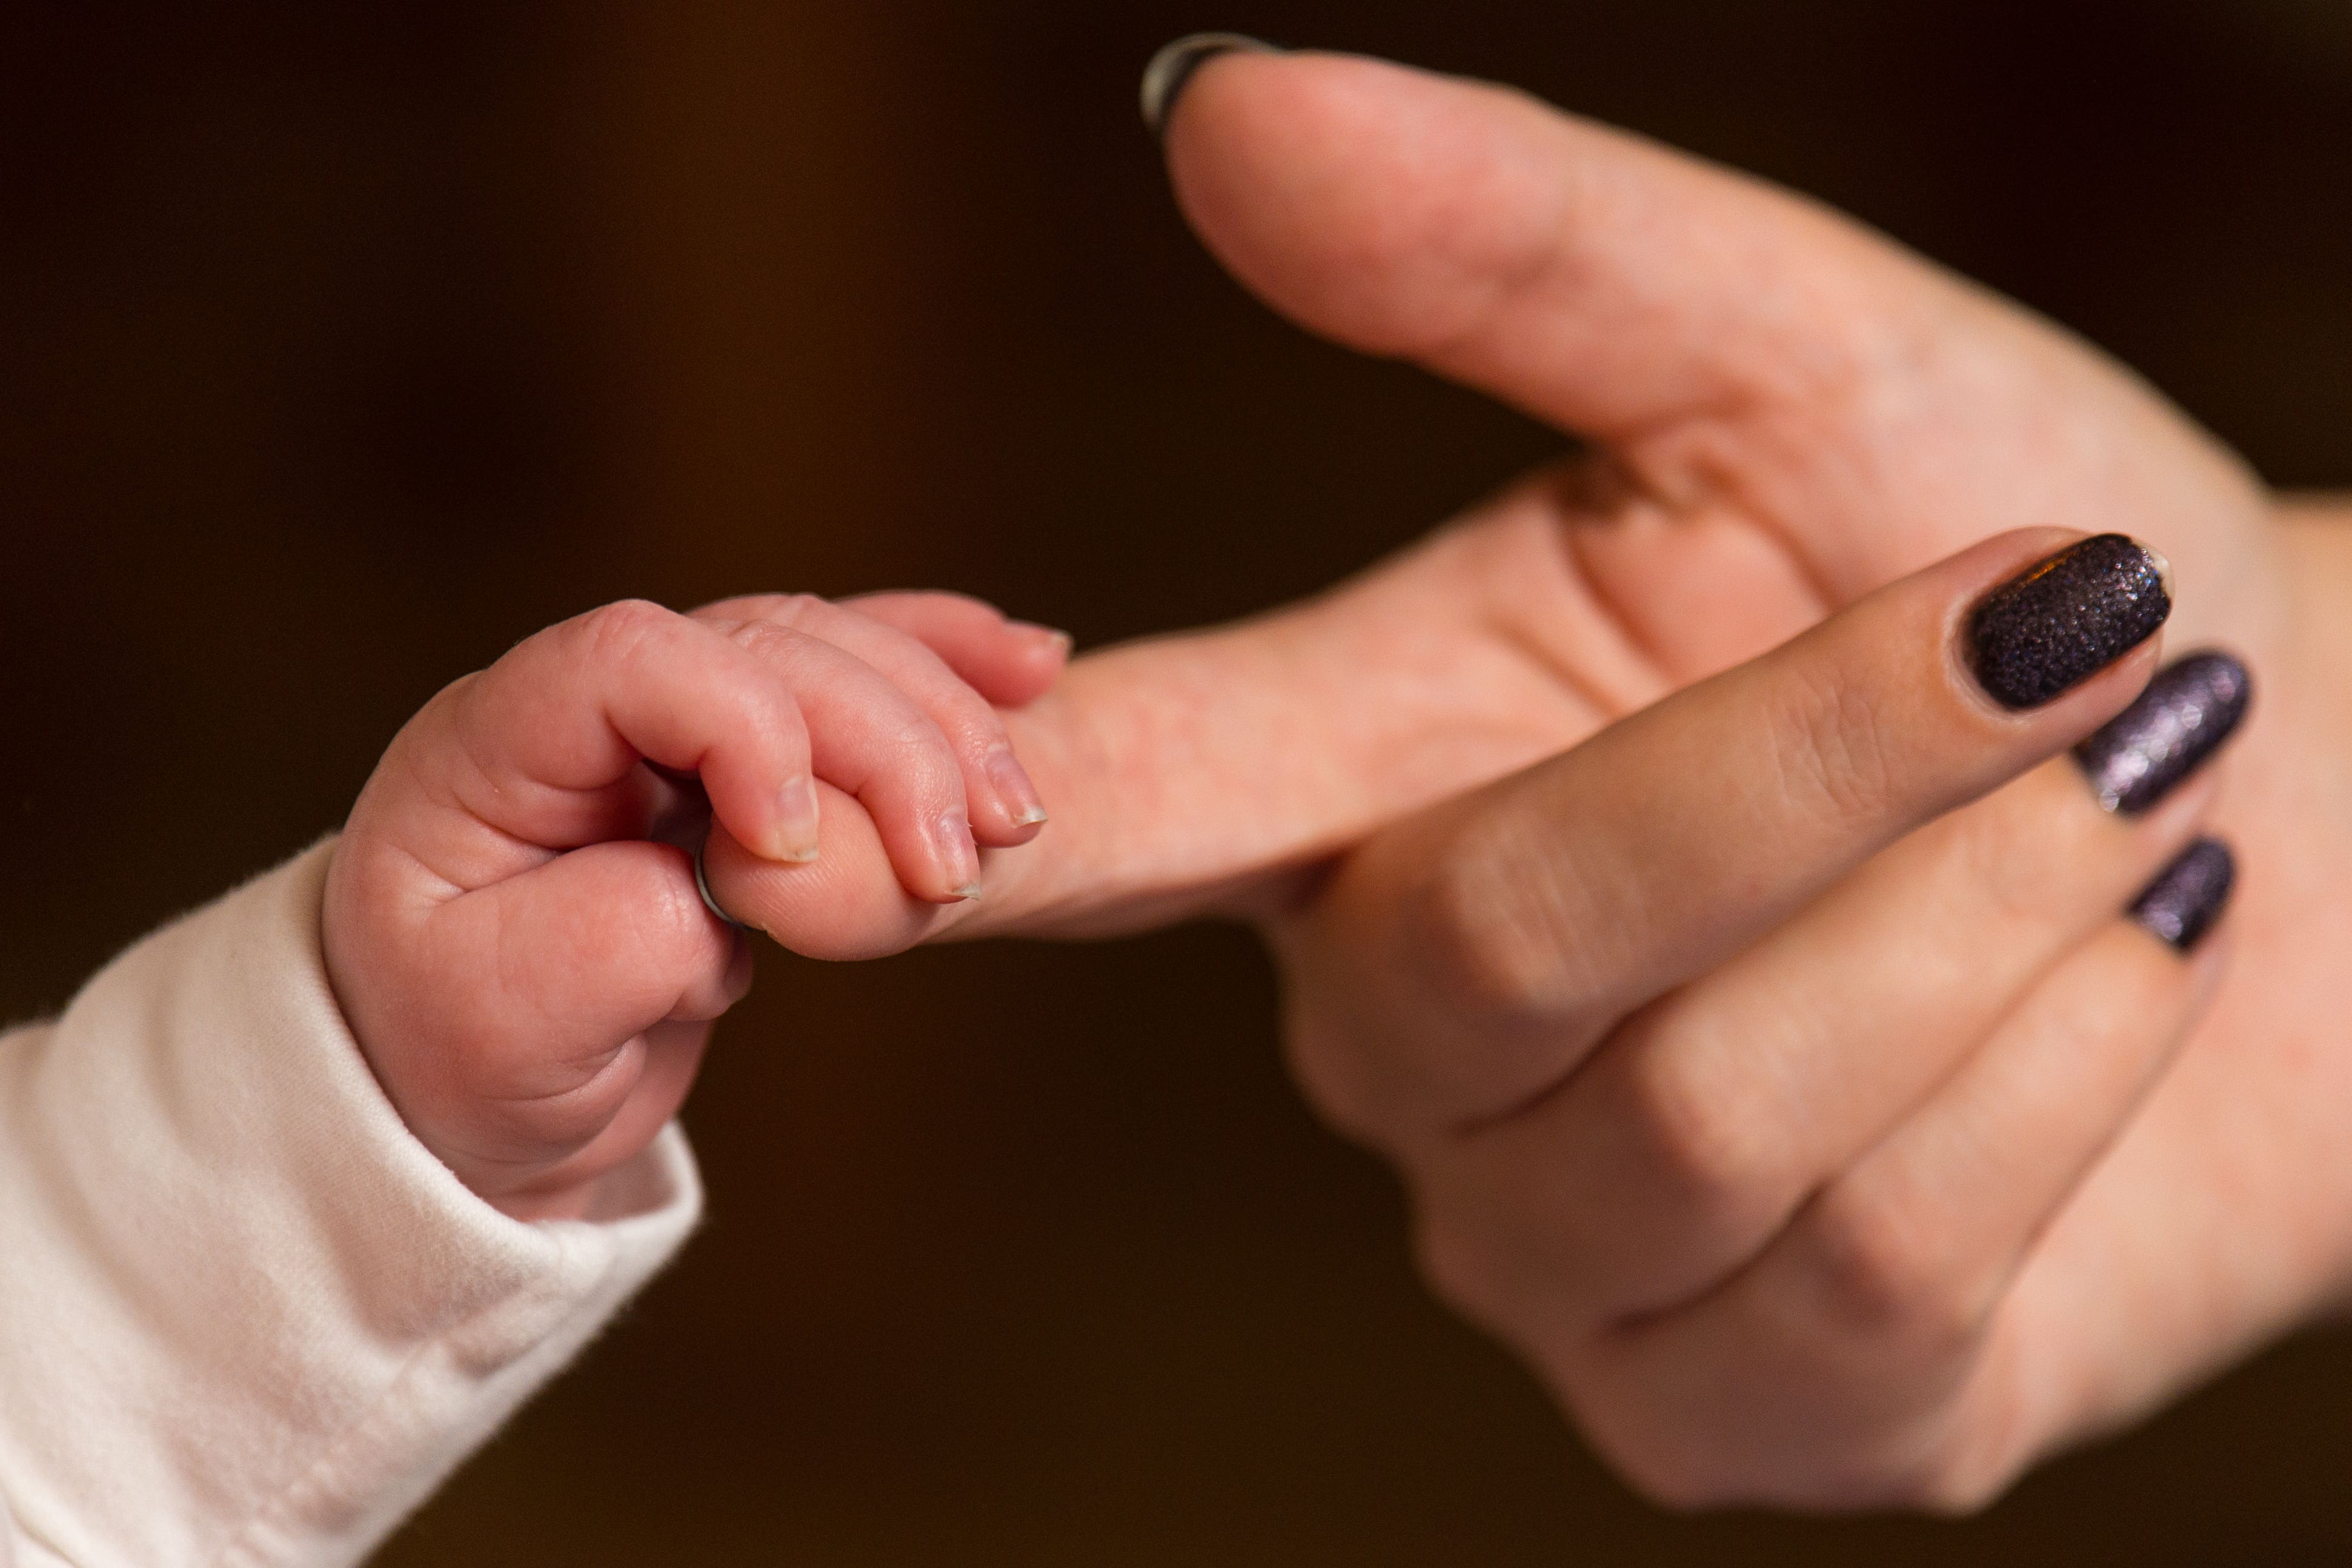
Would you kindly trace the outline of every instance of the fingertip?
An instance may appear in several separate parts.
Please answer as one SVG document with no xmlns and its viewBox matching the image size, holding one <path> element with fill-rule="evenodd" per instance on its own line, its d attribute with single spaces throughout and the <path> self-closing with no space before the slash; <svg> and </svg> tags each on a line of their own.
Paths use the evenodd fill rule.
<svg viewBox="0 0 2352 1568">
<path fill-rule="evenodd" d="M 1074 639 L 1070 632 L 1039 623 L 1007 619 L 1005 631 L 1022 640 L 1024 655 L 1044 667 L 1057 670 L 1067 662 L 1074 646 Z"/>
<path fill-rule="evenodd" d="M 953 809 L 939 814 L 924 826 L 924 843 L 920 855 L 892 856 L 906 890 L 934 904 L 955 904 L 977 900 L 981 891 L 981 871 L 977 840 L 968 810 Z"/>
<path fill-rule="evenodd" d="M 1033 841 L 1051 817 L 1048 807 L 1001 725 L 993 741 L 976 760 L 966 759 L 965 794 L 971 806 L 970 824 L 978 844 L 992 848 L 1013 848 Z"/>
<path fill-rule="evenodd" d="M 984 847 L 994 849 L 1021 847 L 1034 842 L 1043 832 L 1048 819 L 1040 816 L 1008 826 L 993 826 L 983 830 L 975 823 L 975 837 Z"/>
<path fill-rule="evenodd" d="M 1233 33 L 1211 32 L 1192 34 L 1174 40 L 1156 52 L 1144 68 L 1139 89 L 1139 108 L 1146 126 L 1155 136 L 1163 135 L 1178 101 L 1203 67 L 1219 58 L 1236 53 L 1275 54 L 1282 52 L 1277 47 L 1248 36 Z"/>
<path fill-rule="evenodd" d="M 804 773 L 788 781 L 779 792 L 778 823 L 769 858 L 788 864 L 806 864 L 819 858 L 821 840 L 821 814 L 814 777 Z"/>
<path fill-rule="evenodd" d="M 1068 632 L 1034 623 L 1013 621 L 1006 623 L 1007 645 L 1005 660 L 992 690 L 985 693 L 998 707 L 1023 708 L 1044 695 L 1056 684 L 1069 664 L 1074 649 L 1074 638 Z"/>
<path fill-rule="evenodd" d="M 820 858 L 822 822 L 815 784 L 803 760 L 799 770 L 786 774 L 781 783 L 770 783 L 767 769 L 717 763 L 706 766 L 703 777 L 716 822 L 752 855 L 782 865 L 805 865 Z"/>
<path fill-rule="evenodd" d="M 2127 816 L 2147 813 L 2182 787 L 2214 773 L 2217 756 L 2236 733 L 2250 707 L 2252 682 L 2243 664 L 2225 652 L 2209 647 L 2164 664 L 2127 707 L 2074 748 L 2074 758 L 2104 807 Z"/>
<path fill-rule="evenodd" d="M 1037 700 L 1057 682 L 1067 665 L 1074 644 L 1071 635 L 1055 627 L 1007 618 L 990 607 L 992 621 L 974 627 L 968 637 L 952 640 L 943 635 L 928 640 L 956 673 L 994 707 L 1021 708 Z"/>
<path fill-rule="evenodd" d="M 695 769 L 716 821 L 752 853 L 772 861 L 802 865 L 819 854 L 821 821 L 814 777 L 815 743 L 809 714 L 790 681 L 779 681 L 751 639 L 707 621 L 698 624 L 732 657 L 737 698 L 730 720 L 709 730 L 707 748 Z"/>
<path fill-rule="evenodd" d="M 2194 953 L 2226 916 L 2237 884 L 2237 860 L 2225 841 L 2210 836 L 2193 841 L 2145 887 L 2126 912 L 2134 923 L 2179 953 Z"/>
<path fill-rule="evenodd" d="M 2189 1010 L 2192 1016 L 2201 1015 L 2218 991 L 2231 963 L 2239 943 L 2234 923 L 2222 920 L 2199 942 L 2185 954 L 2189 975 L 2190 994 Z"/>
<path fill-rule="evenodd" d="M 1057 680 L 1069 658 L 1070 636 L 1053 627 L 1011 619 L 987 601 L 945 591 L 868 594 L 845 602 L 844 606 L 914 637 L 945 663 L 952 672 L 992 705 L 1018 708 L 1036 700 Z"/>
<path fill-rule="evenodd" d="M 927 787 L 909 787 L 912 781 L 898 778 L 854 798 L 875 836 L 887 864 L 887 877 L 908 897 L 930 905 L 953 905 L 975 898 L 982 876 L 978 836 L 959 780 L 952 773 Z"/>
<path fill-rule="evenodd" d="M 1460 337 L 1492 301 L 1495 279 L 1529 277 L 1555 246 L 1569 193 L 1530 100 L 1503 89 L 1365 56 L 1326 51 L 1223 56 L 1195 74 L 1164 137 L 1171 183 L 1188 222 L 1240 280 L 1275 308 L 1364 353 L 1412 356 Z"/>
<path fill-rule="evenodd" d="M 2151 645 L 2172 611 L 2171 567 L 2159 553 L 2126 535 L 2110 532 L 2082 538 L 2032 563 L 1980 596 L 1969 610 L 1965 650 L 1969 669 L 1979 688 L 2007 710 L 2019 711 L 2041 708 L 2135 654 L 2145 677 L 2154 674 Z"/>
</svg>

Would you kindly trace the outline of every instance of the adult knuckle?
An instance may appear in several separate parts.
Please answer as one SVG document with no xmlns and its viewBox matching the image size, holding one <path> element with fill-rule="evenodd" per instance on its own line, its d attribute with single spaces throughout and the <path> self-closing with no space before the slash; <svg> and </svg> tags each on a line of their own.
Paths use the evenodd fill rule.
<svg viewBox="0 0 2352 1568">
<path fill-rule="evenodd" d="M 2024 1470 L 2032 1452 L 2023 1426 L 2024 1408 L 2014 1387 L 2004 1379 L 1990 1379 L 1974 1376 L 1952 1413 L 1942 1437 L 1915 1477 L 1912 1507 L 1951 1518 L 1979 1512 L 1999 1500 Z"/>
<path fill-rule="evenodd" d="M 1474 1233 L 1455 1224 L 1423 1215 L 1416 1219 L 1412 1231 L 1412 1257 L 1415 1270 L 1434 1297 L 1458 1312 L 1476 1321 L 1486 1318 L 1502 1294 L 1495 1254 L 1478 1242 Z"/>
<path fill-rule="evenodd" d="M 1614 1467 L 1629 1487 L 1656 1507 L 1672 1512 L 1694 1513 L 1755 1500 L 1755 1489 L 1746 1471 L 1727 1461 L 1712 1444 L 1693 1434 L 1683 1433 L 1671 1441 L 1646 1443 L 1636 1450 L 1614 1455 Z"/>
<path fill-rule="evenodd" d="M 1350 1019 L 1340 1023 L 1329 1016 L 1339 1007 L 1311 1009 L 1291 1005 L 1282 1044 L 1287 1068 L 1311 1110 L 1332 1130 L 1359 1143 L 1378 1147 L 1385 1124 L 1385 1102 L 1378 1091 L 1379 1077 L 1370 1069 L 1369 1032 Z"/>
<path fill-rule="evenodd" d="M 1557 1014 L 1589 994 L 1590 950 L 1572 927 L 1557 879 L 1538 848 L 1481 834 L 1465 839 L 1435 858 L 1435 866 L 1405 904 L 1406 933 L 1438 995 L 1471 1016 L 1527 1016 Z"/>
<path fill-rule="evenodd" d="M 1397 1016 L 1386 998 L 1368 991 L 1353 965 L 1345 936 L 1320 932 L 1314 940 L 1281 943 L 1286 979 L 1283 1012 L 1283 1048 L 1287 1067 L 1311 1110 L 1336 1131 L 1367 1147 L 1391 1152 L 1412 1118 L 1399 1113 L 1402 1105 L 1418 1105 L 1423 1098 L 1414 1091 L 1415 1034 L 1397 1026 Z"/>
<path fill-rule="evenodd" d="M 1983 1441 L 1956 1409 L 1931 1412 L 1932 1432 L 1928 1436 L 1887 1434 L 1877 1443 L 1849 1452 L 1815 1484 L 1808 1500 L 1846 1509 L 1896 1509 L 1957 1518 L 1980 1511 L 2000 1497 L 2016 1473 L 2014 1464 L 2003 1458 L 2001 1450 Z"/>
<path fill-rule="evenodd" d="M 1997 1501 L 2036 1452 L 2022 1419 L 2026 1408 L 2009 1379 L 1986 1375 L 1990 1358 L 1979 1352 L 1958 1369 L 1939 1369 L 1933 1384 L 1906 1400 L 1900 1372 L 1819 1369 L 1801 1386 L 1784 1385 L 1777 1405 L 1744 1405 L 1738 1418 L 1715 1422 L 1704 1410 L 1664 1425 L 1638 1424 L 1629 1432 L 1592 1431 L 1612 1464 L 1637 1491 L 1662 1506 L 1681 1510 L 1757 1505 L 1827 1512 L 1896 1510 L 1963 1517 Z"/>
<path fill-rule="evenodd" d="M 1869 1510 L 1936 1510 L 1945 1487 L 1946 1468 L 1938 1450 L 1923 1455 L 1897 1452 L 1892 1441 L 1883 1439 L 1876 1445 L 1863 1443 L 1818 1456 L 1798 1473 L 1783 1479 L 1773 1500 L 1791 1505 L 1846 1512 Z"/>
<path fill-rule="evenodd" d="M 1694 1053 L 1654 1049 L 1643 1058 L 1630 1078 L 1630 1124 L 1645 1144 L 1651 1173 L 1684 1209 L 1720 1228 L 1748 1226 L 1756 1215 L 1772 1210 L 1792 1182 L 1793 1156 L 1786 1133 L 1755 1097 L 1728 1091 L 1718 1076 L 1700 1069 Z"/>
<path fill-rule="evenodd" d="M 1788 1436 L 1773 1448 L 1743 1444 L 1726 1449 L 1684 1434 L 1685 1440 L 1624 1461 L 1621 1467 L 1629 1483 L 1654 1503 L 1675 1511 L 1694 1511 L 1758 1505 L 1843 1513 L 1860 1510 L 1901 1510 L 1958 1516 L 1978 1510 L 1999 1496 L 2004 1483 L 1999 1475 L 1958 1460 L 1940 1446 L 1924 1455 L 1898 1452 L 1893 1444 L 1821 1444 Z"/>
<path fill-rule="evenodd" d="M 1901 1500 L 1913 1509 L 1948 1518 L 1964 1518 L 1985 1510 L 2005 1492 L 2009 1478 L 2005 1471 L 1959 1457 L 1944 1458 L 1912 1478 L 1907 1496 Z"/>
<path fill-rule="evenodd" d="M 1981 1320 L 1966 1273 L 1949 1241 L 1949 1229 L 1933 1215 L 1887 1194 L 1861 1186 L 1832 1188 L 1818 1198 L 1808 1219 L 1809 1258 L 1816 1286 L 1827 1310 L 1842 1330 L 1903 1343 L 1922 1355 L 1955 1353 L 1972 1341 Z"/>
<path fill-rule="evenodd" d="M 1694 1515 L 1756 1502 L 1756 1489 L 1730 1472 L 1706 1463 L 1662 1461 L 1653 1465 L 1640 1488 L 1661 1509 L 1673 1512 Z"/>
</svg>

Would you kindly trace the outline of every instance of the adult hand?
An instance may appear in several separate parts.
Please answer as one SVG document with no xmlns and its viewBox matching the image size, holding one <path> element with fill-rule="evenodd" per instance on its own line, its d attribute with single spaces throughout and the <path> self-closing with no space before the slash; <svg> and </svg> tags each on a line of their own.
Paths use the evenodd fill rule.
<svg viewBox="0 0 2352 1568">
<path fill-rule="evenodd" d="M 1238 627 L 1097 654 L 1008 725 L 1055 819 L 1025 856 L 990 866 L 979 906 L 906 910 L 893 946 L 944 931 L 1104 932 L 1211 907 L 1259 914 L 1294 963 L 1301 1076 L 1338 1121 L 1400 1156 L 1422 1202 L 1425 1247 L 1459 1298 L 1483 1251 L 1504 1280 L 1508 1217 L 1445 1179 L 1511 1142 L 1434 1139 L 1349 1094 L 1369 1064 L 1410 1063 L 1412 1044 L 1357 1020 L 1348 986 L 1413 976 L 1411 955 L 1339 939 L 1414 893 L 1339 858 L 1372 826 L 1559 752 L 1684 686 L 1757 656 L 1901 574 L 2018 525 L 2122 529 L 2171 555 L 2183 590 L 2172 645 L 2226 642 L 2256 668 L 2264 694 L 2219 821 L 2245 862 L 2237 973 L 2189 1049 L 2086 1180 L 2073 1187 L 1997 1301 L 2011 1405 L 1979 1396 L 1943 1448 L 1880 1472 L 1865 1449 L 1811 1451 L 1801 1475 L 1774 1468 L 1770 1428 L 1737 1426 L 1679 1474 L 1612 1444 L 1636 1479 L 1677 1497 L 1973 1499 L 2048 1447 L 2127 1417 L 2337 1293 L 2352 1250 L 2352 1163 L 2337 1158 L 2352 1068 L 2332 1053 L 2327 960 L 2352 934 L 2332 888 L 2352 865 L 2352 752 L 2341 733 L 2352 647 L 2336 626 L 2352 561 L 2310 516 L 2289 522 L 2237 462 L 2123 371 L 2062 334 L 1806 203 L 1489 88 L 1337 57 L 1227 55 L 1196 74 L 1167 132 L 1179 195 L 1213 249 L 1281 310 L 1357 348 L 1412 358 L 1591 438 L 1591 456 L 1528 481 L 1416 549 L 1319 601 Z M 1553 1289 L 1526 1280 L 1473 1303 L 1594 1424 L 1597 1386 L 1569 1371 L 1597 1323 Z M 765 868 L 717 843 L 709 864 L 722 901 L 750 918 L 792 910 L 809 872 Z M 1575 932 L 1475 923 L 1458 903 L 1454 954 L 1573 945 Z M 1480 850 L 1475 812 L 1402 829 L 1454 867 Z M 822 867 L 868 886 L 879 848 L 828 831 Z M 1563 1158 L 1537 1136 L 1491 1162 L 1504 1188 Z M 1672 1402 L 1634 1380 L 1608 1395 L 1627 1411 Z M 1920 1298 L 1910 1310 L 1948 1323 L 1949 1302 Z M 1424 1058 L 1464 1034 L 1431 1031 Z M 1726 1100 L 1766 1118 L 1769 1099 Z"/>
<path fill-rule="evenodd" d="M 1964 670 L 1970 605 L 2000 578 L 2033 563 L 2042 534 L 2006 534 L 1870 595 L 1778 650 L 1657 702 L 1549 763 L 1398 826 L 1349 857 L 1308 914 L 1283 931 L 1301 1075 L 1328 1116 L 1395 1155 L 1415 1186 L 1425 1267 L 1443 1294 L 1526 1353 L 1621 1468 L 1664 1499 L 1832 1504 L 1972 1500 L 2008 1474 L 2020 1393 L 2003 1300 L 2043 1228 L 2126 1124 L 2211 993 L 2226 942 L 2196 943 L 2228 900 L 2227 851 L 2195 835 L 2219 781 L 2195 765 L 2136 816 L 2111 815 L 2071 762 L 2042 762 L 2114 715 L 2147 677 L 2148 647 L 2042 708 L 1999 708 Z M 2101 591 L 2084 557 L 2137 552 L 2110 535 L 2023 579 Z M 2035 647 L 2068 642 L 2084 612 L 2074 600 L 2036 622 Z M 2102 734 L 2145 737 L 2158 692 Z M 2186 673 L 2243 691 L 2234 666 L 2197 659 Z M 2210 740 L 2227 734 L 2225 705 L 2201 710 Z"/>
<path fill-rule="evenodd" d="M 1303 1082 L 1335 1122 L 1396 1156 L 1415 1195 L 1423 1254 L 1440 1289 L 1520 1350 L 1635 1482 L 1673 1500 L 1969 1504 L 1990 1496 L 2040 1453 L 2132 1416 L 2257 1341 L 2337 1300 L 2352 1260 L 2352 1057 L 2335 1049 L 2352 844 L 2343 546 L 2322 525 L 2282 517 L 2241 465 L 2126 374 L 2073 340 L 1811 205 L 1495 89 L 1337 57 L 1234 54 L 1198 71 L 1168 128 L 1176 184 L 1197 227 L 1239 277 L 1306 325 L 1368 351 L 1408 356 L 1591 438 L 1591 458 L 1525 489 L 1469 526 L 1514 563 L 1487 603 L 1588 701 L 1592 729 L 1770 647 L 1905 572 L 2021 523 L 2129 531 L 2173 557 L 2181 590 L 2173 646 L 2221 642 L 2246 656 L 2264 690 L 2218 822 L 2245 864 L 2235 975 L 2158 1087 L 2140 1094 L 2192 1007 L 2179 981 L 2136 983 L 2113 935 L 2020 947 L 1998 932 L 2114 908 L 2099 855 L 2051 848 L 2073 811 L 2038 773 L 1884 855 L 1784 925 L 1778 921 L 1871 844 L 1932 811 L 1883 753 L 1922 716 L 1884 701 L 1891 645 L 1824 666 L 1807 701 L 1756 715 L 1705 684 L 1507 785 L 1402 826 L 1358 853 L 1276 931 L 1292 973 L 1294 1042 Z M 1845 747 L 1863 831 L 1833 845 L 1752 809 L 1745 845 L 1711 837 L 1680 769 L 1734 791 L 1738 775 L 1710 746 L 1778 717 L 1797 757 Z M 1975 900 L 1990 936 L 1917 923 Z"/>
</svg>

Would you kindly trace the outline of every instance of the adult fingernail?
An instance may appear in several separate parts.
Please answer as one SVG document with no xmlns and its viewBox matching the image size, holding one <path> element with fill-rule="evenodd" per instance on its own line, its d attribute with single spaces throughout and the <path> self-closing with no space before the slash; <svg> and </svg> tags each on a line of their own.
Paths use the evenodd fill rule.
<svg viewBox="0 0 2352 1568">
<path fill-rule="evenodd" d="M 1009 819 L 1017 826 L 1028 826 L 1046 822 L 1048 815 L 1033 783 L 1010 748 L 1000 748 L 989 754 L 984 770 Z"/>
<path fill-rule="evenodd" d="M 1156 53 L 1147 66 L 1139 89 L 1143 121 L 1154 135 L 1161 135 L 1177 100 L 1200 67 L 1220 55 L 1232 52 L 1282 53 L 1280 47 L 1244 35 L 1211 32 L 1189 35 L 1165 46 Z"/>
<path fill-rule="evenodd" d="M 1977 607 L 1970 617 L 1969 654 L 1978 680 L 1993 700 L 2012 710 L 2031 709 L 2048 702 L 2116 660 L 2160 628 L 2171 610 L 2170 568 L 2161 555 L 2123 534 L 2107 533 L 2084 539 L 1995 589 Z"/>
<path fill-rule="evenodd" d="M 772 859 L 791 863 L 808 863 L 819 857 L 819 809 L 813 779 L 804 774 L 788 783 L 782 789 Z"/>
<path fill-rule="evenodd" d="M 933 824 L 933 843 L 943 873 L 942 879 L 956 899 L 966 900 L 979 896 L 979 861 L 976 845 L 966 816 L 961 812 L 951 811 L 944 814 Z"/>
<path fill-rule="evenodd" d="M 2242 663 L 2224 652 L 2207 650 L 2188 655 L 2162 669 L 2128 708 L 2074 748 L 2074 754 L 2105 809 L 2132 815 L 2150 808 L 2197 769 L 2221 746 L 2244 716 L 2251 700 L 2251 679 Z"/>
<path fill-rule="evenodd" d="M 2235 878 L 2234 858 L 2226 845 L 2218 839 L 2201 837 L 2162 870 L 2134 901 L 2127 911 L 2134 921 L 2177 950 L 2184 952 L 2194 947 L 2220 917 L 2231 896 Z"/>
</svg>

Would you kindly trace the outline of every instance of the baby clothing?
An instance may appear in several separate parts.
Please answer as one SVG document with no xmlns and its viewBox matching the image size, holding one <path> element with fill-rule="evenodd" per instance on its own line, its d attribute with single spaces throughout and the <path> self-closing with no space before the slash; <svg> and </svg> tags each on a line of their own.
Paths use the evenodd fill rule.
<svg viewBox="0 0 2352 1568">
<path fill-rule="evenodd" d="M 469 1191 L 410 1133 L 375 1081 L 334 1001 L 319 935 L 329 842 L 144 940 L 94 977 L 57 1021 L 0 1035 L 0 1568 L 317 1568 L 357 1563 L 665 1264 L 694 1225 L 702 1198 L 690 1152 L 673 1124 L 640 1157 L 604 1178 L 589 1219 L 527 1224 L 504 1215 Z"/>
</svg>

